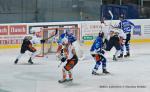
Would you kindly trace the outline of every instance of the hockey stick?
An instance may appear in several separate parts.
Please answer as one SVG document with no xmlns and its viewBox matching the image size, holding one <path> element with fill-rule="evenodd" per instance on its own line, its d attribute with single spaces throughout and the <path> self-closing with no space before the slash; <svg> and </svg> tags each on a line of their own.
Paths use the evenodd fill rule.
<svg viewBox="0 0 150 92">
<path fill-rule="evenodd" d="M 63 62 L 62 62 L 58 65 L 58 69 L 62 64 Z"/>
<path fill-rule="evenodd" d="M 112 25 L 113 15 L 111 11 L 112 10 L 108 10 L 109 15 L 110 13 L 111 19 L 109 27 L 109 31 L 110 29 L 110 27 L 114 27 Z"/>
<path fill-rule="evenodd" d="M 113 20 L 113 15 L 111 11 L 109 9 L 108 12 L 110 15 L 111 16 L 111 20 Z"/>
<path fill-rule="evenodd" d="M 44 45 L 45 41 L 57 35 L 58 33 L 58 29 L 56 27 L 55 33 L 49 37 L 44 39 L 44 29 L 43 32 L 43 40 L 42 38 L 41 43 L 43 48 L 42 52 L 43 50 L 42 55 L 36 55 L 36 57 L 44 57 Z"/>
<path fill-rule="evenodd" d="M 44 39 L 43 37 L 43 40 L 47 40 L 57 35 L 58 33 L 58 29 L 56 27 L 55 34 L 49 37 Z"/>
</svg>

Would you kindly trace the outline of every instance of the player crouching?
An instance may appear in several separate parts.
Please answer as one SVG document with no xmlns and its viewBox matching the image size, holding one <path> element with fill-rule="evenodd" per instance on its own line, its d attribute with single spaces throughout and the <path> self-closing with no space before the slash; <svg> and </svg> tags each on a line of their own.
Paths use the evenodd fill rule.
<svg viewBox="0 0 150 92">
<path fill-rule="evenodd" d="M 113 28 L 110 32 L 110 38 L 108 42 L 106 47 L 106 51 L 110 51 L 114 46 L 116 50 L 116 51 L 114 55 L 113 56 L 113 60 L 116 61 L 117 61 L 118 54 L 120 53 L 121 48 L 120 41 L 119 34 L 118 30 L 114 29 Z"/>
<path fill-rule="evenodd" d="M 93 76 L 94 75 L 98 75 L 100 74 L 96 72 L 101 64 L 102 62 L 102 66 L 103 72 L 104 74 L 108 74 L 109 73 L 106 68 L 106 61 L 107 61 L 104 55 L 105 51 L 104 53 L 104 50 L 102 50 L 103 42 L 102 38 L 103 40 L 103 33 L 101 32 L 100 31 L 99 35 L 94 42 L 90 50 L 91 52 L 92 57 L 95 59 L 96 63 L 93 70 L 92 71 Z"/>
<path fill-rule="evenodd" d="M 16 59 L 14 63 L 15 64 L 17 64 L 19 60 L 22 56 L 27 50 L 31 52 L 32 52 L 32 53 L 28 61 L 28 63 L 33 64 L 32 60 L 35 56 L 36 49 L 32 46 L 32 44 L 30 40 L 32 40 L 32 36 L 25 36 L 25 38 L 23 40 L 22 46 L 21 47 L 20 54 Z"/>
<path fill-rule="evenodd" d="M 61 59 L 62 62 L 68 61 L 67 62 L 63 68 L 62 70 L 63 74 L 63 79 L 58 81 L 60 83 L 67 82 L 68 81 L 72 81 L 73 80 L 72 75 L 72 70 L 77 63 L 78 61 L 78 57 L 77 57 L 75 49 L 71 42 L 69 42 L 67 38 L 63 38 L 62 42 L 64 43 L 62 43 L 64 47 L 63 49 L 63 53 L 66 53 L 64 54 L 66 57 L 66 61 L 65 59 Z M 67 78 L 68 75 L 69 78 Z"/>
</svg>

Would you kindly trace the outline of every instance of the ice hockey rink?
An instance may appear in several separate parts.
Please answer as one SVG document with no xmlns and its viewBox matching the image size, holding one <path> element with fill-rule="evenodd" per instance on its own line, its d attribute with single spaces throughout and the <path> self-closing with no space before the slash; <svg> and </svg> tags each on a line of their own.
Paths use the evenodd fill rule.
<svg viewBox="0 0 150 92">
<path fill-rule="evenodd" d="M 110 52 L 106 53 L 108 60 L 107 66 L 108 70 L 112 74 L 108 75 L 95 76 L 91 74 L 91 71 L 95 63 L 88 50 L 88 46 L 84 51 L 85 57 L 86 57 L 83 61 L 79 61 L 77 65 L 74 67 L 73 74 L 74 80 L 71 82 L 60 84 L 59 85 L 58 80 L 62 78 L 61 73 L 62 66 L 58 68 L 58 66 L 60 62 L 56 60 L 55 54 L 53 53 L 43 58 L 36 58 L 33 60 L 34 64 L 32 65 L 28 64 L 27 61 L 29 58 L 29 53 L 27 53 L 22 57 L 17 65 L 14 65 L 14 61 L 17 56 L 19 53 L 19 49 L 7 49 L 0 50 L 0 92 L 150 92 L 150 48 L 149 50 L 150 44 L 148 43 L 143 43 L 141 44 L 131 44 L 131 53 L 132 53 L 130 58 L 125 58 L 121 60 L 116 61 L 112 61 L 112 56 L 114 49 Z M 101 67 L 99 71 L 100 73 L 101 71 Z"/>
</svg>

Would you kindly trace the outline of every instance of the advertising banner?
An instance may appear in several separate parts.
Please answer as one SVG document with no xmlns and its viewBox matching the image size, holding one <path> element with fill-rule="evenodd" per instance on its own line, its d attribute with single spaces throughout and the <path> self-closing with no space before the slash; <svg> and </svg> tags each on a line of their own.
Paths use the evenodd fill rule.
<svg viewBox="0 0 150 92">
<path fill-rule="evenodd" d="M 100 30 L 101 32 L 101 26 L 99 21 L 94 21 L 96 22 L 86 22 L 81 24 L 82 26 L 82 39 L 85 40 L 93 40 L 98 34 Z"/>
<path fill-rule="evenodd" d="M 3 25 L 5 26 L 1 25 L 0 26 L 0 36 L 1 34 L 0 41 L 0 45 L 6 45 L 17 44 L 21 44 L 24 37 L 25 36 L 26 36 L 28 32 L 27 29 L 27 25 L 24 25 L 18 24 L 16 25 Z"/>
<path fill-rule="evenodd" d="M 27 26 L 25 25 L 13 25 L 9 26 L 9 34 L 12 35 L 23 35 L 27 34 Z"/>
<path fill-rule="evenodd" d="M 8 26 L 0 26 L 0 35 L 8 35 Z"/>
</svg>

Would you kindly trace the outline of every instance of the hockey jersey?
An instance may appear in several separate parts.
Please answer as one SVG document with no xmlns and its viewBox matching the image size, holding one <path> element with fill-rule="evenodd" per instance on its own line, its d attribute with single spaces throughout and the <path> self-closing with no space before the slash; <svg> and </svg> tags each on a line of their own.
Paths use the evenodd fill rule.
<svg viewBox="0 0 150 92">
<path fill-rule="evenodd" d="M 98 36 L 94 42 L 90 50 L 92 52 L 96 52 L 100 51 L 103 45 L 103 41 L 101 37 Z"/>
<path fill-rule="evenodd" d="M 124 33 L 130 33 L 132 29 L 132 25 L 133 26 L 135 25 L 131 22 L 127 20 L 122 20 L 119 24 L 119 28 L 123 30 Z"/>
<path fill-rule="evenodd" d="M 76 37 L 72 34 L 62 33 L 64 34 L 61 34 L 57 43 L 60 45 L 62 44 L 62 40 L 65 36 L 67 38 L 69 42 L 74 43 L 72 42 L 76 41 Z"/>
<path fill-rule="evenodd" d="M 42 39 L 34 35 L 33 37 L 32 35 L 32 38 L 31 43 L 34 44 L 40 44 L 40 41 Z"/>
</svg>

